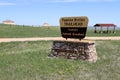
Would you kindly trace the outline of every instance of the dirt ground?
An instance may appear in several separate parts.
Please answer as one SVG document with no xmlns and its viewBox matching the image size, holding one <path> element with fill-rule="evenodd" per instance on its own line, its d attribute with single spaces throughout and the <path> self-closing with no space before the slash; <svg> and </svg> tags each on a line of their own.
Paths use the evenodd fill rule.
<svg viewBox="0 0 120 80">
<path fill-rule="evenodd" d="M 10 42 L 23 41 L 42 41 L 55 40 L 67 40 L 65 38 L 59 37 L 39 37 L 35 38 L 0 38 L 0 42 Z M 85 37 L 84 40 L 120 40 L 120 37 Z M 68 37 L 68 40 L 79 40 L 77 39 L 69 39 Z"/>
</svg>

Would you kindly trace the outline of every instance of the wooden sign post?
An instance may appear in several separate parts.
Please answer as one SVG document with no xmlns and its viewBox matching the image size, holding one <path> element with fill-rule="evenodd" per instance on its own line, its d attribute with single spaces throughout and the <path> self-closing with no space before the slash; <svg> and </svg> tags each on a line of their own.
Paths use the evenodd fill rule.
<svg viewBox="0 0 120 80">
<path fill-rule="evenodd" d="M 60 24 L 62 37 L 67 39 L 68 38 L 72 38 L 83 39 L 85 37 L 88 24 L 88 18 L 84 16 L 80 16 L 82 17 L 64 17 L 60 18 Z"/>
</svg>

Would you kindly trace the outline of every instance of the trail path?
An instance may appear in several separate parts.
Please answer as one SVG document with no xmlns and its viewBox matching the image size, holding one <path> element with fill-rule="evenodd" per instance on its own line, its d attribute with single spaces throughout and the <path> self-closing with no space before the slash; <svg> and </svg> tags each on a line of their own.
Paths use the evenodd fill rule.
<svg viewBox="0 0 120 80">
<path fill-rule="evenodd" d="M 39 37 L 35 38 L 0 38 L 0 42 L 10 42 L 23 41 L 42 41 L 55 40 L 65 40 L 65 38 L 59 37 Z M 120 40 L 120 37 L 85 37 L 85 39 L 92 40 Z M 69 41 L 69 38 L 68 39 Z M 74 38 L 74 40 L 75 40 L 75 39 Z"/>
</svg>

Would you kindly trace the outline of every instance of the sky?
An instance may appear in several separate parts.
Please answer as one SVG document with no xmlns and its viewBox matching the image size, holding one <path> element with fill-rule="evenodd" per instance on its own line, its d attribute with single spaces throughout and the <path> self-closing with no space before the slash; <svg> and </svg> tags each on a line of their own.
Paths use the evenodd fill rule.
<svg viewBox="0 0 120 80">
<path fill-rule="evenodd" d="M 0 23 L 2 23 L 2 21 L 7 20 L 7 19 L 15 21 L 16 24 L 21 25 L 41 25 L 46 22 L 50 24 L 51 25 L 55 26 L 59 26 L 59 19 L 62 17 L 82 16 L 87 16 L 89 20 L 89 26 L 92 26 L 97 23 L 112 23 L 118 25 L 116 26 L 120 26 L 120 0 L 0 0 Z"/>
</svg>

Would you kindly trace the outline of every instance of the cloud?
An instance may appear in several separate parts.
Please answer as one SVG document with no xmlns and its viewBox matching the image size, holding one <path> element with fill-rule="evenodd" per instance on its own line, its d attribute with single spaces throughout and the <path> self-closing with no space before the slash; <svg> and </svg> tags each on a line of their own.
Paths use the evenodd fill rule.
<svg viewBox="0 0 120 80">
<path fill-rule="evenodd" d="M 2 5 L 6 6 L 4 5 L 13 5 L 26 4 L 24 5 L 28 4 L 31 4 L 45 2 L 49 2 L 62 3 L 75 2 L 115 2 L 120 0 L 1 0 L 4 2 L 0 2 L 0 7 Z M 6 1 L 6 2 L 5 3 L 5 1 Z"/>
<path fill-rule="evenodd" d="M 113 2 L 118 1 L 120 0 L 48 0 L 51 2 Z"/>
<path fill-rule="evenodd" d="M 80 0 L 78 0 L 51 0 L 51 2 L 76 2 Z"/>
<path fill-rule="evenodd" d="M 15 5 L 15 3 L 4 2 L 0 2 L 1 7 L 2 6 L 11 5 Z"/>
<path fill-rule="evenodd" d="M 97 2 L 108 2 L 115 1 L 119 1 L 117 0 L 80 0 L 78 1 L 83 1 L 94 2 L 94 1 Z"/>
</svg>

